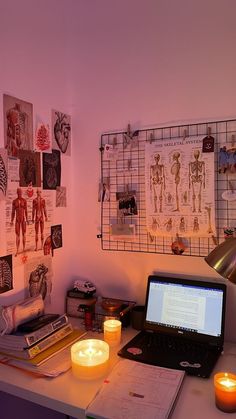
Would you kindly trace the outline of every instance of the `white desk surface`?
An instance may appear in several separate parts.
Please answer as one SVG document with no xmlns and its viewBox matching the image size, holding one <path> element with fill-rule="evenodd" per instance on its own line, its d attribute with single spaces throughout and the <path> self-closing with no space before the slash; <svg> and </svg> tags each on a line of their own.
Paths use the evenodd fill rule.
<svg viewBox="0 0 236 419">
<path fill-rule="evenodd" d="M 85 417 L 84 413 L 87 406 L 96 393 L 102 383 L 103 379 L 92 381 L 79 380 L 73 376 L 71 370 L 55 378 L 37 378 L 33 377 L 27 373 L 5 365 L 0 365 L 0 390 L 10 394 L 79 419 Z M 227 414 L 222 412 L 215 407 L 213 378 L 215 373 L 221 371 L 226 371 L 236 373 L 236 344 L 226 342 L 224 354 L 220 358 L 210 379 L 204 379 L 186 376 L 175 407 L 172 415 L 172 419 L 200 419 L 198 417 L 210 419 L 225 419 Z M 122 346 L 134 335 L 134 331 L 127 329 L 122 331 Z M 119 358 L 116 354 L 117 350 L 111 352 L 111 368 Z M 102 340 L 102 335 L 93 333 L 90 337 L 101 338 Z M 236 418 L 236 414 L 231 414 L 230 418 Z"/>
</svg>

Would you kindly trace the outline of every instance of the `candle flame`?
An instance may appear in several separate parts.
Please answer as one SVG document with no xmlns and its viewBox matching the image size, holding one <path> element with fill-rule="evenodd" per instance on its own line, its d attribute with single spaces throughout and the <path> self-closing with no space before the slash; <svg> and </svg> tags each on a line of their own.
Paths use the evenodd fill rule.
<svg viewBox="0 0 236 419">
<path fill-rule="evenodd" d="M 234 380 L 232 380 L 228 378 L 220 380 L 220 384 L 224 385 L 225 387 L 230 388 L 236 386 L 236 381 Z"/>
</svg>

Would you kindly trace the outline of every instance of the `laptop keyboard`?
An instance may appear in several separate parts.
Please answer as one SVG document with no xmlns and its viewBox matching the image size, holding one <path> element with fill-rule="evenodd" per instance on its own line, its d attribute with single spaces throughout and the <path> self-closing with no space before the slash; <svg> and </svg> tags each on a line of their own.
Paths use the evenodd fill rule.
<svg viewBox="0 0 236 419">
<path fill-rule="evenodd" d="M 178 353 L 185 354 L 194 358 L 203 358 L 207 355 L 207 350 L 206 345 L 202 344 L 197 344 L 193 342 L 164 335 L 155 333 L 143 333 L 140 337 L 140 341 L 138 342 L 138 346 L 144 348 L 148 351 L 154 352 L 158 349 L 164 351 L 170 352 L 171 351 Z"/>
</svg>

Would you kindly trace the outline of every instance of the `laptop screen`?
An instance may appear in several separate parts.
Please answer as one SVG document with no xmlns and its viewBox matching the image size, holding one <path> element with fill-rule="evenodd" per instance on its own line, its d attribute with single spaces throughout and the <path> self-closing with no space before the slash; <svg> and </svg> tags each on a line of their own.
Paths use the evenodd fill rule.
<svg viewBox="0 0 236 419">
<path fill-rule="evenodd" d="M 205 340 L 210 337 L 217 340 L 223 339 L 224 323 L 225 307 L 226 285 L 219 283 L 209 282 L 175 278 L 170 278 L 154 276 L 149 276 L 148 283 L 146 301 L 146 308 L 145 329 L 164 332 L 179 335 L 186 335 L 193 338 L 201 336 Z"/>
</svg>

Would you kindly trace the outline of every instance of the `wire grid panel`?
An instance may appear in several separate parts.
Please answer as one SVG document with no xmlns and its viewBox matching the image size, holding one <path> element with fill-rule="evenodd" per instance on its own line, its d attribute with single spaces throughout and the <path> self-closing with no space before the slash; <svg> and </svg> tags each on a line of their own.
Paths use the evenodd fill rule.
<svg viewBox="0 0 236 419">
<path fill-rule="evenodd" d="M 236 173 L 228 170 L 224 173 L 219 168 L 219 157 L 220 149 L 225 145 L 227 149 L 234 148 L 234 139 L 236 135 L 236 120 L 226 120 L 222 121 L 207 122 L 185 125 L 152 128 L 139 130 L 137 138 L 133 137 L 128 145 L 126 132 L 115 132 L 101 135 L 101 181 L 109 179 L 110 197 L 109 201 L 101 201 L 101 242 L 103 250 L 139 252 L 166 254 L 172 254 L 171 243 L 175 240 L 175 236 L 171 237 L 154 237 L 147 232 L 146 223 L 145 192 L 145 142 L 150 141 L 161 141 L 166 140 L 173 141 L 178 138 L 209 135 L 213 136 L 215 141 L 214 149 L 215 157 L 215 192 L 216 224 L 217 236 L 212 238 L 187 238 L 187 247 L 183 255 L 205 257 L 216 245 L 224 240 L 224 230 L 227 228 L 232 230 L 236 229 L 236 200 L 232 201 L 223 199 L 221 194 L 227 190 L 236 190 Z M 135 191 L 136 195 L 138 211 L 137 215 L 131 215 L 120 221 L 117 200 L 117 193 L 126 191 Z M 135 226 L 136 233 L 133 237 L 116 240 L 111 233 L 111 224 L 120 224 L 120 222 Z M 106 160 L 104 156 L 104 149 L 107 144 L 112 145 L 113 150 L 117 152 L 117 158 Z"/>
</svg>

